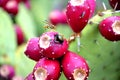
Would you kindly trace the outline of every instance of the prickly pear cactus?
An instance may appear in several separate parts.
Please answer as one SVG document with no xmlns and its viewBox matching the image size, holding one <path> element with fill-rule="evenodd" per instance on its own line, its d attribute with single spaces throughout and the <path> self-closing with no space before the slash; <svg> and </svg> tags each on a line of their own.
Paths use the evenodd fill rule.
<svg viewBox="0 0 120 80">
<path fill-rule="evenodd" d="M 111 42 L 102 37 L 99 31 L 98 30 L 98 25 L 101 21 L 102 20 L 107 17 L 115 15 L 120 15 L 119 13 L 115 13 L 111 11 L 105 11 L 101 13 L 99 13 L 92 18 L 89 23 L 85 28 L 82 33 L 81 38 L 81 49 L 79 53 L 78 51 L 78 53 L 86 58 L 91 68 L 91 72 L 89 77 L 88 80 L 114 80 L 112 79 L 119 80 L 120 78 L 120 74 L 119 76 L 120 71 L 120 67 L 119 69 L 120 63 L 120 57 L 119 52 L 120 54 L 119 46 L 120 48 L 120 42 Z M 70 50 L 72 50 L 76 52 L 77 52 L 77 48 L 75 50 L 74 46 L 78 47 L 76 45 L 75 43 L 77 42 L 75 42 L 70 45 Z M 103 15 L 100 15 L 101 14 Z"/>
<path fill-rule="evenodd" d="M 58 9 L 63 9 L 63 6 L 60 5 L 62 5 L 66 6 L 67 2 L 68 1 L 60 0 L 47 1 L 45 0 L 31 0 L 31 3 L 32 7 L 30 11 L 26 9 L 22 2 L 19 5 L 19 12 L 15 19 L 17 24 L 21 25 L 21 27 L 25 35 L 26 40 L 25 44 L 23 44 L 19 46 L 17 46 L 15 33 L 14 33 L 12 20 L 10 18 L 9 14 L 8 14 L 3 10 L 0 7 L 0 64 L 4 64 L 6 63 L 13 64 L 14 68 L 15 66 L 16 74 L 24 77 L 24 78 L 30 73 L 31 73 L 36 62 L 31 60 L 24 55 L 24 51 L 28 40 L 29 39 L 33 37 L 40 36 L 42 33 L 48 31 L 43 27 L 46 23 L 43 21 L 48 20 L 48 14 L 49 14 L 51 10 Z M 114 42 L 116 41 L 113 42 L 106 40 L 100 33 L 98 29 L 98 26 L 101 21 L 106 18 L 110 16 L 120 16 L 120 12 L 119 11 L 109 10 L 107 9 L 111 9 L 109 5 L 107 0 L 97 0 L 97 4 L 101 4 L 99 5 L 97 5 L 97 9 L 94 15 L 88 22 L 88 23 L 81 33 L 80 40 L 81 45 L 80 46 L 80 51 L 78 51 L 77 47 L 77 40 L 72 41 L 70 45 L 69 46 L 69 50 L 70 50 L 77 53 L 86 59 L 87 62 L 90 68 L 90 72 L 88 80 L 120 80 L 120 41 Z M 69 25 L 58 24 L 55 30 L 61 33 L 62 34 L 68 39 L 72 34 L 73 33 Z M 59 80 L 66 80 L 66 79 L 63 73 L 62 74 Z M 107 7 L 103 6 L 107 4 Z M 106 10 L 103 11 L 104 7 Z"/>
<path fill-rule="evenodd" d="M 12 62 L 13 59 L 14 61 L 14 53 L 16 49 L 17 44 L 16 43 L 16 37 L 14 32 L 14 28 L 12 26 L 12 22 L 10 18 L 10 16 L 8 16 L 8 14 L 2 9 L 0 9 L 0 63 L 8 62 L 6 63 L 11 62 Z"/>
</svg>

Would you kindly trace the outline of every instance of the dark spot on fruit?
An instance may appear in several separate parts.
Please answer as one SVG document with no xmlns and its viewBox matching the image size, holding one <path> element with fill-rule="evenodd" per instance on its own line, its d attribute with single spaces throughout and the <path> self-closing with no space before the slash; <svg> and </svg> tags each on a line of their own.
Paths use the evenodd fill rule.
<svg viewBox="0 0 120 80">
<path fill-rule="evenodd" d="M 63 42 L 63 36 L 62 36 L 58 34 L 56 34 L 54 38 L 56 39 L 54 39 L 55 43 L 59 43 L 62 44 Z"/>
<path fill-rule="evenodd" d="M 81 16 L 82 19 L 84 17 L 86 12 L 84 11 Z"/>
</svg>

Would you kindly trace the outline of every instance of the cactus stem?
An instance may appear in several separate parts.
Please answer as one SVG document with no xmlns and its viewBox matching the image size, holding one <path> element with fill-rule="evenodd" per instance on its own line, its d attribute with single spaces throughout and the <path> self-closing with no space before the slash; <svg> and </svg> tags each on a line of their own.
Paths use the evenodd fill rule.
<svg viewBox="0 0 120 80">
<path fill-rule="evenodd" d="M 80 33 L 77 33 L 76 35 L 77 43 L 78 53 L 80 50 L 80 44 L 81 46 L 80 39 Z"/>
</svg>

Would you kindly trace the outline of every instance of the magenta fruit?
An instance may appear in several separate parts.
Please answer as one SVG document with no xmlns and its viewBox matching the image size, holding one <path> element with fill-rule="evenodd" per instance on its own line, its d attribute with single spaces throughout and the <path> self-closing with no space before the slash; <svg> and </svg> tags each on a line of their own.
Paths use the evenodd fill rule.
<svg viewBox="0 0 120 80">
<path fill-rule="evenodd" d="M 43 49 L 43 55 L 49 58 L 54 58 L 52 59 L 56 58 L 59 58 L 65 54 L 68 48 L 68 43 L 66 39 L 64 39 L 62 38 L 64 37 L 57 32 L 52 31 L 44 33 L 40 36 L 39 44 L 39 47 Z"/>
<path fill-rule="evenodd" d="M 120 16 L 113 16 L 109 17 L 103 20 L 99 25 L 99 30 L 102 36 L 103 36 L 108 40 L 112 41 L 116 41 L 120 40 Z"/>
<path fill-rule="evenodd" d="M 56 60 L 52 60 L 44 58 L 43 58 L 39 60 L 35 66 L 33 71 L 34 77 L 35 80 L 58 80 L 61 74 L 61 70 L 60 63 Z"/>
<path fill-rule="evenodd" d="M 120 10 L 120 0 L 109 0 L 109 2 L 112 8 L 118 10 Z"/>
<path fill-rule="evenodd" d="M 44 57 L 42 53 L 43 51 L 39 46 L 39 38 L 37 37 L 33 38 L 31 38 L 28 42 L 26 48 L 25 52 L 24 50 L 25 55 L 29 57 L 31 59 L 37 61 L 42 58 Z"/>
<path fill-rule="evenodd" d="M 1 66 L 0 69 L 0 76 L 2 76 L 2 77 L 7 79 L 10 80 L 14 77 L 12 76 L 15 76 L 15 72 L 14 67 L 10 65 L 5 64 Z"/>
<path fill-rule="evenodd" d="M 63 12 L 59 10 L 52 10 L 54 11 L 50 12 L 49 17 L 50 22 L 54 25 L 61 24 L 62 23 L 63 24 L 67 23 L 66 16 L 67 15 Z"/>
<path fill-rule="evenodd" d="M 22 30 L 19 25 L 15 24 L 17 25 L 14 25 L 14 28 L 16 33 L 17 41 L 18 45 L 21 45 L 24 41 L 24 37 L 25 39 L 24 34 Z"/>
<path fill-rule="evenodd" d="M 0 7 L 1 7 L 5 6 L 8 1 L 9 0 L 0 0 Z"/>
<path fill-rule="evenodd" d="M 3 8 L 9 13 L 13 15 L 17 15 L 18 11 L 18 2 L 15 0 L 9 0 Z"/>
<path fill-rule="evenodd" d="M 90 19 L 92 17 L 95 11 L 96 7 L 96 0 L 88 0 L 88 1 L 90 8 Z"/>
<path fill-rule="evenodd" d="M 85 59 L 77 54 L 73 52 L 68 51 L 68 54 L 67 52 L 63 58 L 62 63 L 62 68 L 65 75 L 68 80 L 86 80 L 88 78 L 89 72 L 89 68 L 88 64 L 87 64 Z"/>
<path fill-rule="evenodd" d="M 70 0 L 68 3 L 67 7 L 66 12 L 67 19 L 70 26 L 75 33 L 80 33 L 82 30 L 86 25 L 90 16 L 90 8 L 89 4 L 87 0 Z"/>
</svg>

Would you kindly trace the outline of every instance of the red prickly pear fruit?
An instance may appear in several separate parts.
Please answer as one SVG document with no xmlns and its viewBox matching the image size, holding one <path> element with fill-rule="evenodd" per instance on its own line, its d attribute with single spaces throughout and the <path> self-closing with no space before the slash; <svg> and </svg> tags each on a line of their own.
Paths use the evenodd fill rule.
<svg viewBox="0 0 120 80">
<path fill-rule="evenodd" d="M 33 75 L 31 72 L 25 79 L 26 80 L 34 80 Z"/>
<path fill-rule="evenodd" d="M 120 0 L 109 0 L 109 2 L 112 8 L 118 10 L 120 10 Z"/>
<path fill-rule="evenodd" d="M 25 55 L 29 57 L 31 59 L 36 61 L 40 61 L 38 60 L 44 57 L 42 53 L 43 51 L 39 46 L 39 38 L 37 37 L 33 37 L 35 38 L 31 38 L 28 42 L 26 48 L 25 52 L 24 50 Z"/>
<path fill-rule="evenodd" d="M 14 27 L 16 35 L 17 40 L 17 44 L 20 45 L 24 42 L 24 34 L 22 30 L 19 25 L 15 24 Z"/>
<path fill-rule="evenodd" d="M 15 71 L 13 66 L 6 64 L 5 64 L 1 66 L 0 69 L 0 76 L 6 79 L 10 80 L 14 77 L 12 76 L 15 76 Z"/>
<path fill-rule="evenodd" d="M 19 3 L 22 1 L 20 0 L 15 0 Z"/>
<path fill-rule="evenodd" d="M 40 37 L 39 43 L 39 47 L 43 49 L 43 54 L 45 57 L 52 58 L 52 59 L 59 58 L 65 54 L 68 48 L 68 43 L 66 39 L 64 39 L 62 38 L 64 37 L 57 32 L 51 31 L 49 32 L 43 33 Z"/>
<path fill-rule="evenodd" d="M 17 15 L 18 11 L 18 2 L 15 0 L 9 0 L 3 8 L 9 13 L 15 15 Z"/>
<path fill-rule="evenodd" d="M 81 32 L 84 27 L 86 26 L 90 16 L 90 8 L 89 4 L 87 0 L 70 0 L 67 5 L 66 13 L 67 19 L 68 22 L 70 26 L 75 33 L 77 33 Z"/>
<path fill-rule="evenodd" d="M 99 30 L 102 36 L 104 36 L 107 40 L 114 41 L 119 41 L 120 39 L 120 16 L 112 16 L 107 18 L 102 21 L 101 22 L 99 25 Z"/>
<path fill-rule="evenodd" d="M 50 12 L 49 17 L 50 22 L 54 25 L 61 24 L 66 24 L 67 22 L 66 18 L 66 14 L 64 12 L 57 10 L 52 10 L 54 11 Z"/>
<path fill-rule="evenodd" d="M 45 59 L 47 58 L 43 58 L 39 60 L 35 66 L 33 71 L 34 77 L 35 80 L 58 80 L 61 74 L 61 69 L 59 61 L 55 60 Z"/>
<path fill-rule="evenodd" d="M 96 7 L 96 0 L 88 0 L 88 1 L 90 8 L 90 19 L 92 17 L 95 11 Z"/>
<path fill-rule="evenodd" d="M 5 6 L 8 1 L 9 0 L 0 0 L 0 7 L 1 7 Z"/>
<path fill-rule="evenodd" d="M 63 58 L 62 63 L 62 68 L 65 75 L 68 80 L 87 80 L 89 73 L 89 68 L 88 64 L 87 64 L 85 59 L 79 55 L 73 52 L 68 51 L 68 54 L 67 52 Z"/>
</svg>

